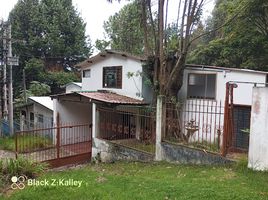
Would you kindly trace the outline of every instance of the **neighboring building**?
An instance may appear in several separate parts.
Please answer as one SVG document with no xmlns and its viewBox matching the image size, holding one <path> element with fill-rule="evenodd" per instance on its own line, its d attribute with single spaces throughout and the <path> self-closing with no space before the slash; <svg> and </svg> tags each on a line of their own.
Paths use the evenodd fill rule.
<svg viewBox="0 0 268 200">
<path fill-rule="evenodd" d="M 252 88 L 255 86 L 263 86 L 268 83 L 268 72 L 258 71 L 246 69 L 242 69 L 221 67 L 212 66 L 194 65 L 188 65 L 184 73 L 184 77 L 183 86 L 179 93 L 179 97 L 183 99 L 191 99 L 196 98 L 201 99 L 205 99 L 224 102 L 225 98 L 226 88 L 226 83 L 229 82 L 234 83 L 238 86 L 234 90 L 234 94 L 233 98 L 234 104 L 242 105 L 246 105 L 250 106 L 252 99 Z"/>
<path fill-rule="evenodd" d="M 219 145 L 222 144 L 222 137 L 224 122 L 224 120 L 231 121 L 229 148 L 235 150 L 247 151 L 249 143 L 249 134 L 246 133 L 250 126 L 250 118 L 252 99 L 252 91 L 254 86 L 263 86 L 268 85 L 268 72 L 259 71 L 244 69 L 231 68 L 211 66 L 193 65 L 187 65 L 184 75 L 183 85 L 179 93 L 179 100 L 188 106 L 184 107 L 187 111 L 183 117 L 186 124 L 191 120 L 195 122 L 199 129 L 198 134 L 195 134 L 195 141 L 201 138 L 210 141 L 218 141 Z M 231 105 L 229 116 L 225 119 L 223 117 L 226 98 L 226 83 L 233 84 L 234 87 L 228 91 L 227 101 L 227 105 Z M 204 134 L 199 134 L 201 132 Z"/>
<path fill-rule="evenodd" d="M 18 109 L 20 113 L 20 119 L 21 129 L 32 128 L 36 128 L 51 127 L 53 124 L 53 102 L 49 96 L 43 96 L 39 97 L 30 97 L 28 98 L 28 102 L 24 105 L 19 107 Z"/>
<path fill-rule="evenodd" d="M 65 85 L 65 93 L 70 93 L 78 91 L 81 91 L 82 87 L 82 83 L 80 82 L 72 82 Z"/>
</svg>

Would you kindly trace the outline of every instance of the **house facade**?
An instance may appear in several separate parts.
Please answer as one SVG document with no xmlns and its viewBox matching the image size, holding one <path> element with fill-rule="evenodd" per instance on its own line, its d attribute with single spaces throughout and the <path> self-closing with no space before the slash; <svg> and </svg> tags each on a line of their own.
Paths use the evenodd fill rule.
<svg viewBox="0 0 268 200">
<path fill-rule="evenodd" d="M 234 89 L 233 98 L 234 104 L 241 105 L 246 105 L 250 106 L 252 102 L 252 88 L 255 86 L 263 86 L 268 83 L 268 73 L 266 72 L 244 69 L 229 68 L 212 66 L 192 65 L 188 65 L 184 73 L 184 78 L 183 85 L 179 93 L 179 97 L 182 99 L 188 99 L 197 98 L 206 99 L 224 102 L 226 93 L 226 83 L 234 83 L 238 86 Z"/>
<path fill-rule="evenodd" d="M 86 129 L 75 135 L 70 134 L 62 137 L 64 144 L 73 141 L 75 137 L 78 142 L 82 142 L 83 138 L 87 138 L 89 131 L 92 131 L 93 141 L 96 145 L 93 148 L 93 156 L 98 152 L 99 147 L 103 145 L 102 139 L 124 139 L 126 135 L 128 139 L 136 139 L 145 138 L 139 133 L 154 134 L 155 120 L 150 115 L 146 116 L 142 115 L 140 106 L 150 103 L 152 99 L 152 90 L 145 85 L 141 75 L 142 71 L 142 66 L 144 59 L 121 52 L 111 51 L 104 51 L 76 65 L 80 68 L 82 77 L 82 87 L 80 91 L 57 95 L 52 96 L 54 107 L 54 122 L 61 124 L 90 124 L 91 130 Z M 233 124 L 233 129 L 232 144 L 235 149 L 247 150 L 249 137 L 243 131 L 249 128 L 250 122 L 251 99 L 253 87 L 267 84 L 267 73 L 258 71 L 210 66 L 191 65 L 187 65 L 184 74 L 183 86 L 178 94 L 182 107 L 180 113 L 181 126 L 182 132 L 186 135 L 190 133 L 189 142 L 204 141 L 210 146 L 216 145 L 219 150 L 223 143 L 225 104 L 227 91 L 226 86 L 227 83 L 233 85 L 232 90 L 233 113 L 231 117 Z M 171 127 L 178 122 L 171 119 L 170 123 L 168 122 L 167 129 L 174 133 L 175 127 Z M 124 106 L 128 106 L 129 110 L 125 110 Z M 232 93 L 228 91 L 228 97 Z"/>
<path fill-rule="evenodd" d="M 230 128 L 229 148 L 235 151 L 247 151 L 249 144 L 249 134 L 247 133 L 250 128 L 251 109 L 252 99 L 252 89 L 257 86 L 262 87 L 268 84 L 268 73 L 266 72 L 243 69 L 230 68 L 211 66 L 187 65 L 184 75 L 183 85 L 178 95 L 181 102 L 186 106 L 184 107 L 185 113 L 182 117 L 184 125 L 185 124 L 193 122 L 197 129 L 196 133 L 192 139 L 194 141 L 202 139 L 213 143 L 217 143 L 220 147 L 223 143 L 224 122 L 228 121 Z M 224 116 L 226 106 L 230 107 L 230 111 L 228 112 L 228 116 Z"/>
<path fill-rule="evenodd" d="M 80 82 L 72 82 L 70 83 L 69 83 L 64 86 L 65 88 L 65 93 L 71 93 L 77 91 L 81 91 L 82 89 L 82 83 Z"/>
<path fill-rule="evenodd" d="M 63 125 L 78 124 L 90 124 L 92 128 L 92 133 L 95 143 L 101 137 L 107 137 L 101 134 L 100 127 L 105 127 L 110 130 L 107 132 L 108 138 L 113 136 L 111 125 L 117 126 L 121 123 L 125 123 L 125 133 L 130 135 L 131 129 L 131 125 L 130 121 L 136 121 L 131 116 L 124 112 L 120 106 L 127 106 L 144 105 L 142 77 L 141 78 L 142 66 L 142 58 L 137 57 L 119 52 L 109 51 L 105 51 L 95 56 L 88 59 L 77 66 L 81 68 L 82 82 L 82 90 L 80 91 L 52 96 L 55 110 L 54 111 L 54 119 L 55 123 Z M 71 133 L 61 138 L 64 143 L 68 143 L 73 142 L 75 137 L 77 142 L 81 142 L 89 136 L 89 129 L 86 129 L 75 135 Z M 108 122 L 104 117 L 104 111 L 111 113 L 111 111 L 120 113 L 115 116 L 111 117 L 112 122 Z"/>
<path fill-rule="evenodd" d="M 142 71 L 142 61 L 144 61 L 142 58 L 115 51 L 109 51 L 107 50 L 95 56 L 90 58 L 83 62 L 77 66 L 81 68 L 82 78 L 82 91 L 91 91 L 104 90 L 111 91 L 123 95 L 134 98 L 141 99 L 145 96 L 143 90 L 143 85 L 141 73 Z"/>
<path fill-rule="evenodd" d="M 40 128 L 49 127 L 53 125 L 53 102 L 49 96 L 43 96 L 39 97 L 35 96 L 33 97 L 29 97 L 28 99 L 28 103 L 27 103 L 22 106 L 18 108 L 20 115 L 20 124 L 21 130 L 33 129 Z"/>
</svg>

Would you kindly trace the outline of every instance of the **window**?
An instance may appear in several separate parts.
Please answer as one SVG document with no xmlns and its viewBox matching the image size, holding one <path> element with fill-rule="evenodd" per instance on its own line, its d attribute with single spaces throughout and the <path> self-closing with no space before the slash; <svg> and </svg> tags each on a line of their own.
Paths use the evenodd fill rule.
<svg viewBox="0 0 268 200">
<path fill-rule="evenodd" d="M 90 78 L 91 76 L 91 70 L 89 69 L 87 70 L 83 70 L 83 77 L 86 78 Z"/>
<path fill-rule="evenodd" d="M 34 124 L 34 113 L 30 112 L 30 126 L 32 127 Z"/>
<path fill-rule="evenodd" d="M 215 99 L 216 97 L 216 74 L 189 74 L 188 78 L 188 82 L 187 97 L 190 98 L 198 98 L 211 99 Z"/>
<path fill-rule="evenodd" d="M 112 67 L 104 67 L 103 70 L 103 87 L 106 88 L 122 88 L 122 66 L 114 66 Z"/>
<path fill-rule="evenodd" d="M 44 116 L 42 114 L 38 114 L 38 121 L 39 123 L 43 123 L 44 121 Z"/>
<path fill-rule="evenodd" d="M 31 112 L 30 115 L 30 121 L 33 122 L 34 122 L 34 113 Z"/>
</svg>

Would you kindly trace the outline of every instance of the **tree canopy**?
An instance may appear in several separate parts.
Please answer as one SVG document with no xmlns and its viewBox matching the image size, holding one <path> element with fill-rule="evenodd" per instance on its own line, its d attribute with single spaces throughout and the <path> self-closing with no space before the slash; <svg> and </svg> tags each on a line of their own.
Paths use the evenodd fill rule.
<svg viewBox="0 0 268 200">
<path fill-rule="evenodd" d="M 140 5 L 142 1 L 136 0 L 126 5 L 117 13 L 109 17 L 108 21 L 105 21 L 103 26 L 106 34 L 107 40 L 97 40 L 95 45 L 98 50 L 102 50 L 109 46 L 113 49 L 123 51 L 137 55 L 142 55 L 144 52 L 144 30 L 142 26 L 142 13 Z M 149 44 L 152 45 L 152 42 Z M 148 15 L 146 18 L 148 19 Z M 149 27 L 149 31 L 151 31 L 150 29 Z"/>
<path fill-rule="evenodd" d="M 15 92 L 15 96 L 19 95 L 22 83 L 22 69 L 25 67 L 27 88 L 31 86 L 31 81 L 37 81 L 41 83 L 48 84 L 52 93 L 58 92 L 60 88 L 60 84 L 65 84 L 63 80 L 70 81 L 74 81 L 78 79 L 74 72 L 67 72 L 73 70 L 72 66 L 76 63 L 86 58 L 92 53 L 92 49 L 90 39 L 85 33 L 86 24 L 81 17 L 79 13 L 72 4 L 72 0 L 19 0 L 9 15 L 9 20 L 12 26 L 12 37 L 16 42 L 13 43 L 13 54 L 19 56 L 20 60 L 20 66 L 15 68 L 14 78 Z M 57 72 L 49 73 L 47 68 L 52 65 L 59 66 Z"/>
<path fill-rule="evenodd" d="M 228 67 L 247 68 L 268 71 L 268 4 L 266 0 L 218 0 L 214 9 L 212 17 L 207 23 L 207 29 L 214 29 L 224 23 L 236 12 L 240 11 L 239 15 L 233 22 L 228 24 L 223 28 L 213 32 L 205 38 L 191 54 L 188 62 L 200 64 L 224 66 Z"/>
<path fill-rule="evenodd" d="M 19 0 L 9 15 L 9 19 L 12 25 L 12 32 L 13 38 L 24 42 L 14 44 L 16 48 L 14 48 L 15 53 L 21 57 L 27 58 L 30 57 L 74 57 L 74 56 L 86 58 L 90 54 L 91 50 L 90 42 L 88 36 L 85 35 L 85 27 L 86 25 L 73 5 L 71 0 Z"/>
</svg>

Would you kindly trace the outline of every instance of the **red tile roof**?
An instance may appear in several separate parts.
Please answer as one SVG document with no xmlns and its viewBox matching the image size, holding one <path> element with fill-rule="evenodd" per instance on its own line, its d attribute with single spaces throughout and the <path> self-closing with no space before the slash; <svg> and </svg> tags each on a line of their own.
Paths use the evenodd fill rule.
<svg viewBox="0 0 268 200">
<path fill-rule="evenodd" d="M 145 102 L 137 99 L 132 98 L 125 96 L 110 92 L 106 91 L 102 91 L 104 92 L 78 92 L 79 95 L 89 98 L 94 100 L 103 102 L 107 103 L 118 104 L 129 104 L 138 105 L 142 105 L 146 104 Z"/>
</svg>

